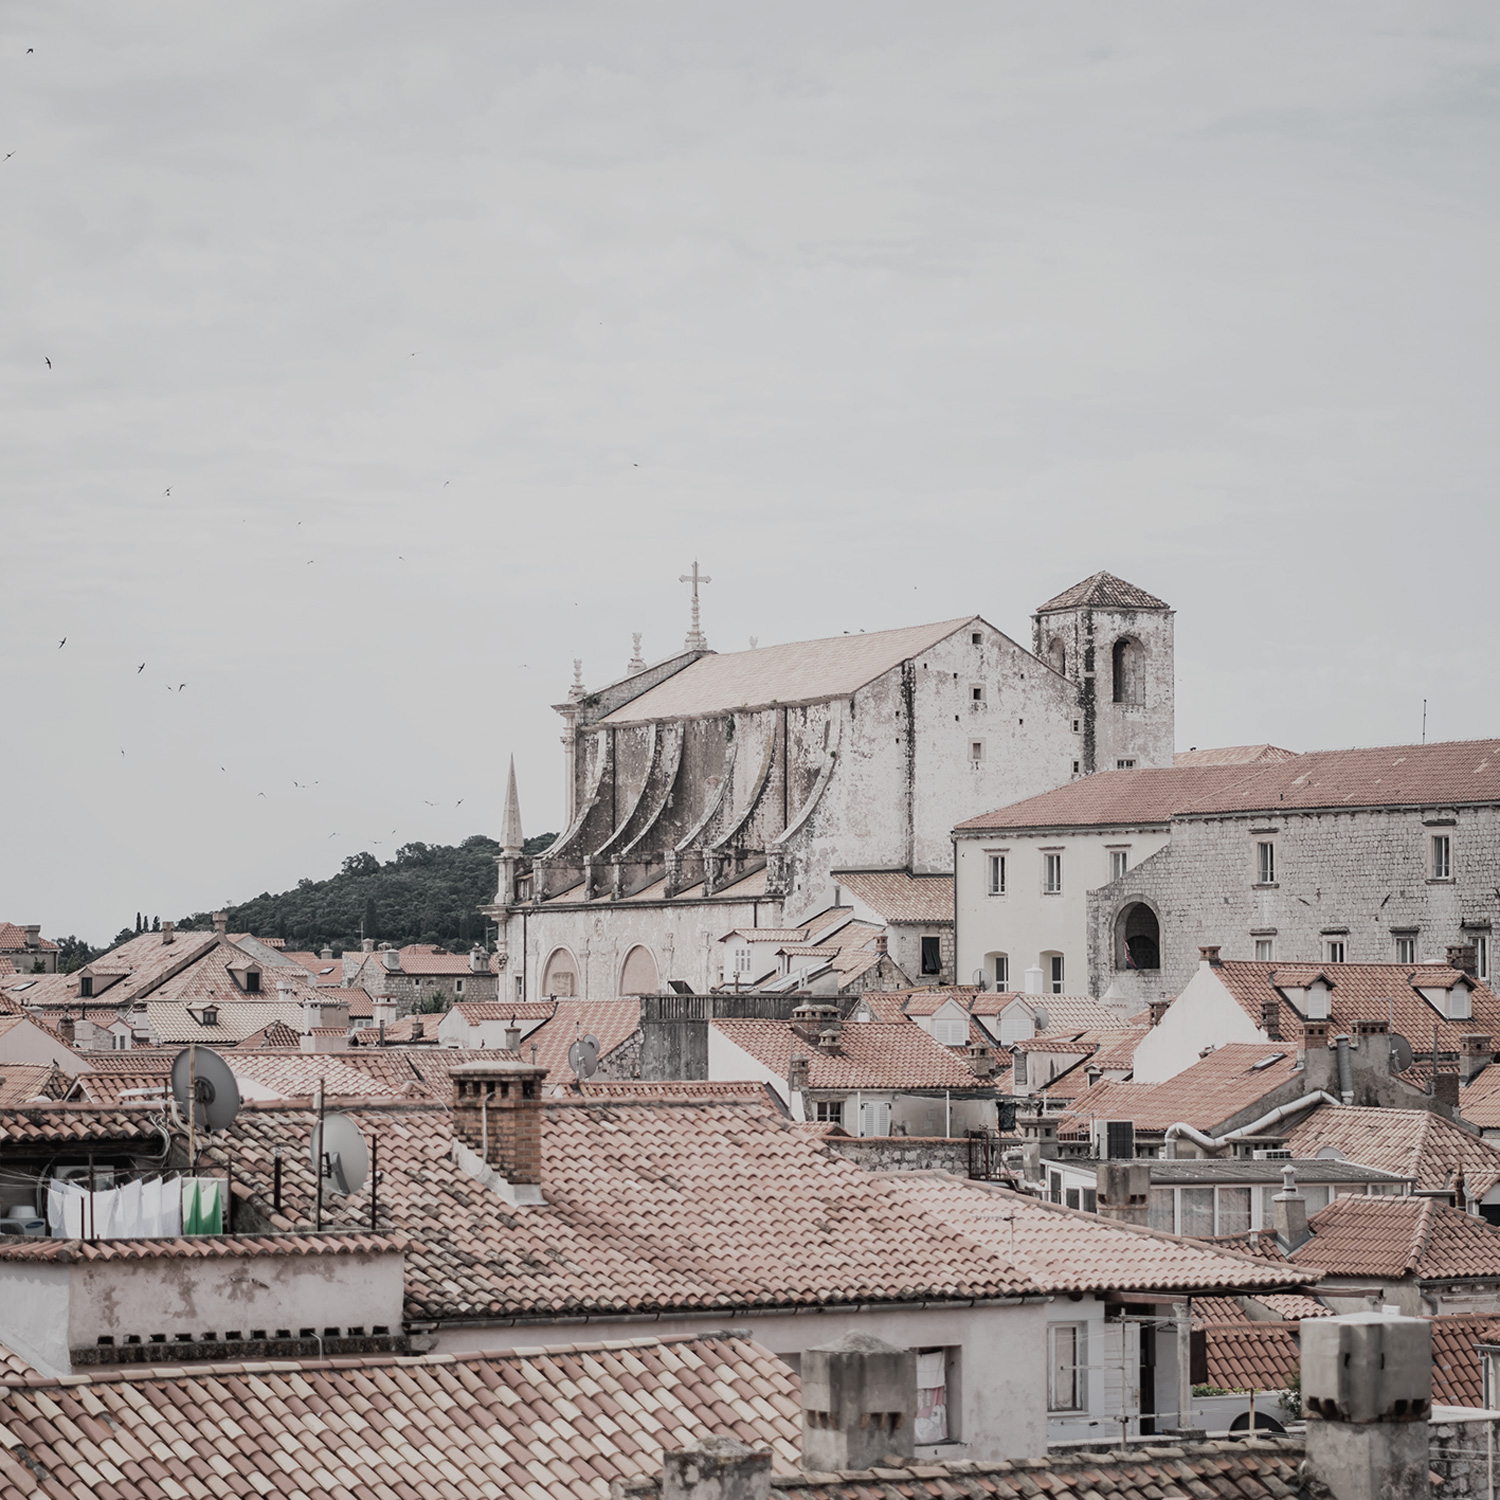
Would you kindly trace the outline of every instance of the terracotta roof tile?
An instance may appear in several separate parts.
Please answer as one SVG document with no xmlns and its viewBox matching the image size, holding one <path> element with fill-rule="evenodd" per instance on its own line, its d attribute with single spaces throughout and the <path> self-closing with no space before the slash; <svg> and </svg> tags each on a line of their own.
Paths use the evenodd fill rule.
<svg viewBox="0 0 1500 1500">
<path fill-rule="evenodd" d="M 37 1100 L 56 1100 L 62 1098 L 74 1082 L 73 1075 L 66 1073 L 55 1064 L 26 1064 L 0 1063 L 0 1109 L 8 1109 Z"/>
<path fill-rule="evenodd" d="M 1037 607 L 1035 613 L 1089 607 L 1127 609 L 1170 609 L 1163 601 L 1111 573 L 1101 570 Z"/>
<path fill-rule="evenodd" d="M 976 1077 L 960 1058 L 911 1021 L 855 1023 L 843 1026 L 837 1053 L 825 1053 L 810 1043 L 796 1026 L 775 1020 L 714 1020 L 709 1024 L 716 1032 L 785 1079 L 793 1054 L 808 1058 L 808 1082 L 812 1089 L 985 1089 L 991 1085 Z"/>
<path fill-rule="evenodd" d="M 847 892 L 889 922 L 952 925 L 954 914 L 954 879 L 951 874 L 915 876 L 905 871 L 833 871 L 831 877 Z"/>
<path fill-rule="evenodd" d="M 1227 1324 L 1208 1324 L 1204 1326 L 1209 1384 L 1226 1390 L 1283 1390 L 1300 1370 L 1299 1324 L 1295 1322 L 1253 1322 L 1248 1320 Z"/>
<path fill-rule="evenodd" d="M 57 944 L 44 938 L 38 937 L 34 948 L 28 950 L 25 927 L 6 921 L 0 921 L 0 953 L 31 952 L 59 952 Z"/>
<path fill-rule="evenodd" d="M 1335 1148 L 1348 1160 L 1414 1178 L 1419 1190 L 1452 1190 L 1461 1175 L 1467 1192 L 1481 1198 L 1500 1182 L 1500 1151 L 1431 1111 L 1319 1105 L 1287 1127 L 1285 1142 L 1296 1157 L 1315 1157 L 1323 1148 Z"/>
<path fill-rule="evenodd" d="M 1265 743 L 1259 744 L 1179 751 L 1173 755 L 1174 766 L 1245 766 L 1280 762 L 1296 758 L 1295 752 Z"/>
<path fill-rule="evenodd" d="M 337 1256 L 405 1248 L 404 1236 L 347 1233 L 251 1235 L 196 1235 L 175 1239 L 102 1239 L 96 1242 L 58 1238 L 0 1238 L 0 1261 L 41 1260 L 52 1262 L 77 1262 L 195 1258 L 228 1259 L 269 1256 Z"/>
<path fill-rule="evenodd" d="M 87 1103 L 50 1103 L 46 1105 L 0 1110 L 0 1148 L 30 1145 L 69 1145 L 76 1142 L 135 1142 L 160 1139 L 160 1132 L 152 1117 L 160 1112 L 148 1106 L 122 1106 L 103 1110 Z"/>
<path fill-rule="evenodd" d="M 1500 1067 L 1492 1064 L 1487 1066 L 1469 1083 L 1461 1088 L 1459 1106 L 1461 1117 L 1466 1121 L 1483 1129 L 1500 1129 Z M 1415 1084 L 1417 1071 L 1415 1067 L 1402 1077 L 1410 1076 Z"/>
<path fill-rule="evenodd" d="M 1423 1280 L 1493 1279 L 1500 1276 L 1500 1228 L 1430 1197 L 1403 1197 L 1343 1195 L 1309 1219 L 1314 1236 L 1291 1254 L 1290 1260 L 1315 1262 L 1327 1275 L 1392 1278 L 1414 1275 Z"/>
</svg>

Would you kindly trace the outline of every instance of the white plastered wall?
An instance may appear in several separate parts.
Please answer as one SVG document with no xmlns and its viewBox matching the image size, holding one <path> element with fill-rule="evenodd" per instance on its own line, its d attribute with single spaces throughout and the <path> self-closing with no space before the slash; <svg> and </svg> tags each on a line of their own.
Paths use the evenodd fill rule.
<svg viewBox="0 0 1500 1500">
<path fill-rule="evenodd" d="M 1159 1082 L 1174 1077 L 1198 1061 L 1204 1048 L 1234 1042 L 1265 1042 L 1269 1039 L 1228 991 L 1211 965 L 1203 961 L 1185 988 L 1168 1008 L 1161 1022 L 1147 1033 L 1134 1053 L 1134 1082 Z"/>
</svg>

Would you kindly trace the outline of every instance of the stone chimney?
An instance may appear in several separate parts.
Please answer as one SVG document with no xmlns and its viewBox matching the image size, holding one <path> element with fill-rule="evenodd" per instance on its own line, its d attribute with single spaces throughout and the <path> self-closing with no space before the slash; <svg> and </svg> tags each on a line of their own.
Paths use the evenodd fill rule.
<svg viewBox="0 0 1500 1500">
<path fill-rule="evenodd" d="M 23 929 L 24 935 L 24 946 L 27 951 L 38 951 L 40 947 L 40 924 L 26 924 Z"/>
<path fill-rule="evenodd" d="M 161 940 L 163 945 L 171 945 L 175 940 L 175 923 L 171 920 L 162 922 L 161 931 Z"/>
<path fill-rule="evenodd" d="M 1447 963 L 1451 968 L 1461 971 L 1472 979 L 1477 978 L 1477 967 L 1476 946 L 1472 943 L 1447 945 L 1446 951 Z"/>
<path fill-rule="evenodd" d="M 1391 1069 L 1390 1025 L 1388 1020 L 1368 1019 L 1356 1021 L 1354 1027 L 1356 1047 L 1359 1053 L 1358 1063 L 1360 1071 L 1377 1079 L 1390 1077 Z"/>
<path fill-rule="evenodd" d="M 522 1029 L 513 1018 L 509 1024 L 504 1028 L 502 1039 L 502 1045 L 505 1051 L 519 1052 L 522 1038 Z"/>
<path fill-rule="evenodd" d="M 380 956 L 383 967 L 389 973 L 401 972 L 402 968 L 400 950 L 388 943 L 382 943 L 379 948 Z"/>
<path fill-rule="evenodd" d="M 60 1040 L 67 1046 L 72 1046 L 75 1039 L 75 1023 L 73 1018 L 65 1015 L 58 1020 L 57 1029 Z"/>
<path fill-rule="evenodd" d="M 1159 1025 L 1164 1018 L 1172 1002 L 1166 999 L 1158 999 L 1149 1002 L 1150 1026 L 1154 1028 Z"/>
<path fill-rule="evenodd" d="M 1482 1071 L 1493 1060 L 1492 1039 L 1490 1035 L 1477 1033 L 1460 1036 L 1459 1075 L 1463 1083 L 1467 1084 Z"/>
<path fill-rule="evenodd" d="M 802 1457 L 804 1470 L 823 1473 L 867 1469 L 913 1458 L 916 1405 L 916 1351 L 892 1345 L 865 1333 L 848 1333 L 831 1343 L 804 1350 L 801 1362 L 803 1417 Z"/>
<path fill-rule="evenodd" d="M 480 1179 L 514 1204 L 543 1203 L 541 1150 L 543 1117 L 542 1086 L 548 1070 L 539 1065 L 499 1060 L 456 1065 L 449 1070 L 454 1086 L 452 1113 L 455 1153 L 464 1169 L 479 1177 L 476 1166 L 489 1169 Z"/>
<path fill-rule="evenodd" d="M 1200 955 L 1200 968 L 1222 966 L 1220 957 L 1221 945 L 1200 945 L 1198 950 Z"/>
<path fill-rule="evenodd" d="M 991 1078 L 997 1068 L 992 1048 L 984 1042 L 971 1042 L 964 1049 L 968 1068 L 976 1078 Z"/>
<path fill-rule="evenodd" d="M 876 936 L 874 940 L 874 951 L 880 954 L 886 954 L 888 951 L 888 934 L 881 933 Z"/>
<path fill-rule="evenodd" d="M 794 1093 L 806 1090 L 809 1085 L 809 1059 L 805 1056 L 794 1056 L 790 1058 L 788 1082 L 790 1091 Z"/>
<path fill-rule="evenodd" d="M 1283 1252 L 1289 1254 L 1313 1237 L 1308 1225 L 1306 1198 L 1297 1189 L 1294 1167 L 1288 1165 L 1283 1168 L 1283 1190 L 1273 1198 L 1274 1229 L 1276 1238 Z"/>
<path fill-rule="evenodd" d="M 479 945 L 474 945 L 469 954 L 469 967 L 471 973 L 480 974 L 488 974 L 490 967 L 490 956 L 487 949 Z"/>
<path fill-rule="evenodd" d="M 751 1448 L 728 1434 L 706 1437 L 694 1448 L 664 1451 L 661 1490 L 662 1500 L 770 1500 L 772 1456 L 768 1450 Z"/>
<path fill-rule="evenodd" d="M 325 944 L 321 950 L 319 956 L 325 962 L 333 960 L 333 948 L 329 945 Z"/>
<path fill-rule="evenodd" d="M 1306 1419 L 1306 1471 L 1335 1500 L 1428 1500 L 1431 1490 L 1428 1423 L 1432 1404 L 1432 1325 L 1428 1320 L 1366 1313 L 1301 1321 L 1301 1389 Z"/>
<path fill-rule="evenodd" d="M 368 954 L 375 952 L 375 940 L 372 938 L 364 938 L 361 942 L 361 952 Z"/>
<path fill-rule="evenodd" d="M 1459 1105 L 1460 1075 L 1454 1072 L 1442 1072 L 1433 1074 L 1433 1097 L 1440 1104 L 1445 1105 L 1456 1111 Z"/>
<path fill-rule="evenodd" d="M 218 937 L 222 938 L 227 936 L 227 913 L 221 911 L 212 914 L 213 930 Z"/>
<path fill-rule="evenodd" d="M 1262 1013 L 1261 1026 L 1270 1041 L 1281 1041 L 1281 1003 L 1278 996 L 1273 995 L 1262 1000 Z"/>
<path fill-rule="evenodd" d="M 1124 1160 L 1100 1161 L 1096 1169 L 1097 1211 L 1101 1217 L 1145 1227 L 1148 1223 L 1150 1180 L 1150 1161 Z"/>
</svg>

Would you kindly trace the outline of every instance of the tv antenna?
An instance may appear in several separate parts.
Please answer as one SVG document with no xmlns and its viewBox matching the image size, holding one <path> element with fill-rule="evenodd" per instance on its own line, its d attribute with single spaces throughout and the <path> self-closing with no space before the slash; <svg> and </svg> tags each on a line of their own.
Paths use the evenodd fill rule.
<svg viewBox="0 0 1500 1500">
<path fill-rule="evenodd" d="M 972 979 L 973 984 L 982 992 L 988 991 L 988 978 L 986 973 L 982 968 L 974 971 Z"/>
<path fill-rule="evenodd" d="M 236 1117 L 240 1107 L 240 1094 L 235 1076 L 224 1059 L 210 1048 L 191 1043 L 174 1058 L 171 1069 L 171 1094 L 178 1113 L 186 1116 L 189 1138 L 188 1159 L 190 1172 L 196 1168 L 197 1130 L 218 1131 L 227 1129 Z"/>
</svg>

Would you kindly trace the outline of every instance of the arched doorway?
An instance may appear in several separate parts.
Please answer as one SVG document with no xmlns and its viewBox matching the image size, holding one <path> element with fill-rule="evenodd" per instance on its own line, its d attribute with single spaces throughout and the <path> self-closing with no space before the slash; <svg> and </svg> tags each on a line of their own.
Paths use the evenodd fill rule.
<svg viewBox="0 0 1500 1500">
<path fill-rule="evenodd" d="M 579 967 L 573 954 L 565 946 L 553 949 L 544 966 L 540 994 L 545 997 L 559 996 L 572 997 L 579 994 Z"/>
<path fill-rule="evenodd" d="M 622 968 L 618 994 L 625 996 L 660 993 L 659 970 L 654 956 L 648 948 L 642 945 L 636 945 L 629 950 Z"/>
<path fill-rule="evenodd" d="M 1117 969 L 1156 970 L 1160 969 L 1160 931 L 1158 916 L 1151 907 L 1143 902 L 1134 902 L 1122 909 L 1116 922 L 1116 965 Z"/>
</svg>

